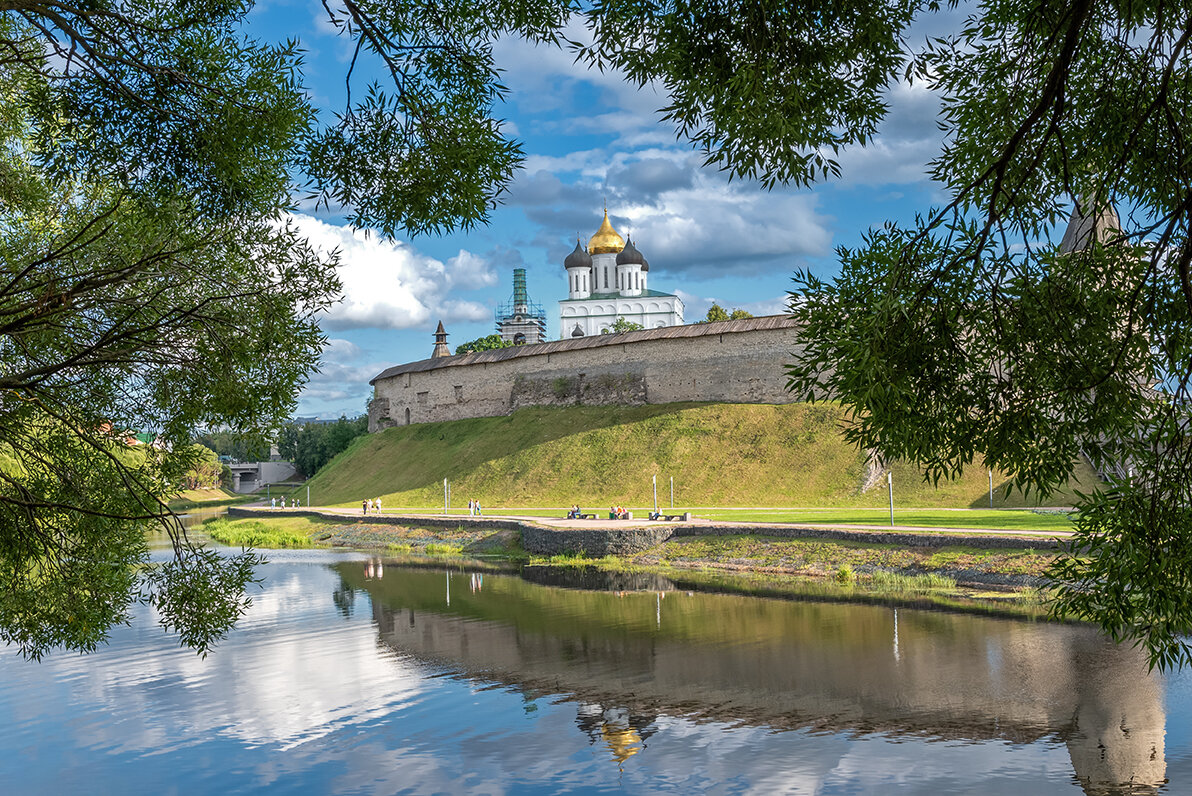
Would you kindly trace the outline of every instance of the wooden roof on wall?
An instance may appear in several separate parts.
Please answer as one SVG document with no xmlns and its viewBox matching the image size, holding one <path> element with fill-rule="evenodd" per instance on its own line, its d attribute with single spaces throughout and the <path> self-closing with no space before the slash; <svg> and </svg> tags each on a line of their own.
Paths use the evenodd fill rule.
<svg viewBox="0 0 1192 796">
<path fill-rule="evenodd" d="M 734 333 L 795 328 L 795 320 L 787 315 L 773 315 L 744 319 L 691 324 L 628 332 L 604 334 L 545 342 L 437 358 L 430 358 L 389 367 L 371 380 L 370 385 L 380 380 L 407 373 L 422 372 L 449 367 L 498 362 L 524 357 L 654 340 L 691 338 Z"/>
</svg>

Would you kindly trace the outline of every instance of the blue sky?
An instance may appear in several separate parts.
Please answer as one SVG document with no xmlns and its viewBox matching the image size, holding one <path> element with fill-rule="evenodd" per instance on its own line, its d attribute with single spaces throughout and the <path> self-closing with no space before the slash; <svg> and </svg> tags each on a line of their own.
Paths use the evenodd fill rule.
<svg viewBox="0 0 1192 796">
<path fill-rule="evenodd" d="M 429 357 L 435 325 L 442 319 L 452 345 L 494 332 L 493 309 L 511 295 L 512 268 L 525 266 L 531 299 L 546 306 L 549 336 L 558 337 L 557 300 L 566 297 L 566 275 L 561 263 L 579 235 L 585 243 L 600 224 L 604 200 L 618 232 L 630 233 L 651 264 L 650 287 L 682 296 L 688 322 L 702 318 L 713 301 L 761 314 L 781 312 L 793 270 L 807 267 L 826 277 L 838 271 L 834 248 L 857 246 L 865 230 L 889 219 L 907 219 L 941 198 L 924 176 L 943 139 L 935 124 L 938 102 L 922 85 L 897 87 L 889 95 L 890 114 L 880 136 L 868 146 L 841 153 L 842 178 L 806 189 L 765 189 L 750 181 L 728 181 L 720 171 L 701 167 L 701 157 L 656 112 L 668 102 L 661 92 L 629 86 L 617 73 L 587 71 L 565 51 L 510 40 L 497 42 L 494 51 L 510 94 L 499 113 L 529 156 L 488 226 L 463 233 L 389 241 L 350 230 L 337 213 L 303 208 L 296 220 L 316 244 L 341 249 L 345 299 L 321 320 L 330 344 L 299 400 L 298 415 L 332 416 L 361 414 L 372 391 L 367 381 L 389 365 Z M 306 51 L 305 82 L 317 106 L 330 111 L 341 109 L 351 44 L 332 30 L 320 3 L 303 0 L 265 0 L 249 16 L 248 32 L 264 41 L 297 37 Z M 370 74 L 358 65 L 353 89 L 363 91 Z M 931 20 L 933 28 L 952 20 Z M 919 39 L 935 30 L 919 29 Z M 582 38 L 582 27 L 569 32 Z"/>
</svg>

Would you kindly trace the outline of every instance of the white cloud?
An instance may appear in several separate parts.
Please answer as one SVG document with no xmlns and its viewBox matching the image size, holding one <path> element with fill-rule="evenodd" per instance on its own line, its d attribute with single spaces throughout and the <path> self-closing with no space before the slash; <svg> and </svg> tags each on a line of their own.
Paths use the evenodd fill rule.
<svg viewBox="0 0 1192 796">
<path fill-rule="evenodd" d="M 464 250 L 444 263 L 421 253 L 402 241 L 387 241 L 381 236 L 330 223 L 305 215 L 293 215 L 294 223 L 314 246 L 324 251 L 338 250 L 340 254 L 339 276 L 343 284 L 343 300 L 329 310 L 320 322 L 324 329 L 339 330 L 360 328 L 401 329 L 424 327 L 440 319 L 445 322 L 482 320 L 492 311 L 477 302 L 448 297 L 449 291 L 467 290 L 493 286 L 498 278 L 485 258 Z"/>
<path fill-rule="evenodd" d="M 483 287 L 490 287 L 496 284 L 498 280 L 497 274 L 487 259 L 474 254 L 466 250 L 461 249 L 458 254 L 448 260 L 446 272 L 450 287 L 457 287 L 467 290 Z"/>
<path fill-rule="evenodd" d="M 728 182 L 720 174 L 696 168 L 688 158 L 679 169 L 656 168 L 663 161 L 651 150 L 650 157 L 636 162 L 644 167 L 635 172 L 634 163 L 615 157 L 607 168 L 611 176 L 604 186 L 585 182 L 566 184 L 545 171 L 529 175 L 511 191 L 511 203 L 520 204 L 529 219 L 543 227 L 538 239 L 547 244 L 549 257 L 559 261 L 570 249 L 576 229 L 584 240 L 598 227 L 600 194 L 608 196 L 610 217 L 619 233 L 631 235 L 650 263 L 652 271 L 705 277 L 755 273 L 779 264 L 790 269 L 796 257 L 825 255 L 832 248 L 831 219 L 819 213 L 815 195 L 781 190 L 766 193 L 750 183 Z M 651 285 L 665 291 L 669 287 L 652 277 Z"/>
<path fill-rule="evenodd" d="M 318 369 L 310 373 L 301 395 L 302 405 L 309 406 L 313 401 L 323 405 L 332 404 L 341 407 L 336 416 L 341 413 L 352 416 L 365 411 L 364 398 L 368 393 L 367 382 L 385 367 L 376 361 L 362 364 L 358 362 L 363 353 L 359 346 L 347 339 L 329 339 L 321 355 Z M 314 414 L 314 412 L 300 412 L 300 414 Z"/>
<path fill-rule="evenodd" d="M 543 172 L 554 174 L 580 173 L 587 174 L 602 174 L 609 162 L 609 154 L 605 149 L 576 150 L 562 156 L 528 155 L 524 163 L 524 174 Z"/>
<path fill-rule="evenodd" d="M 767 193 L 738 188 L 711 180 L 702 172 L 697 172 L 695 188 L 663 192 L 654 206 L 629 206 L 620 213 L 630 219 L 634 238 L 653 267 L 656 262 L 662 270 L 714 276 L 720 271 L 756 271 L 764 261 L 828 253 L 832 241 L 826 219 L 816 212 L 817 199 L 809 194 Z"/>
<path fill-rule="evenodd" d="M 877 137 L 864 147 L 848 147 L 837 158 L 842 170 L 841 184 L 871 186 L 914 183 L 927 180 L 928 162 L 940 154 L 944 138 L 937 126 L 939 99 L 923 82 L 912 85 L 901 82 L 892 88 L 887 96 L 889 111 Z"/>
<path fill-rule="evenodd" d="M 667 104 L 664 93 L 653 83 L 640 88 L 626 80 L 623 72 L 615 69 L 596 70 L 576 61 L 571 50 L 545 45 L 532 46 L 517 38 L 505 38 L 495 43 L 493 50 L 495 62 L 504 72 L 501 79 L 511 89 L 509 101 L 523 112 L 546 114 L 552 111 L 560 125 L 583 124 L 586 132 L 619 134 L 657 125 L 659 108 Z M 586 42 L 590 39 L 584 25 L 577 18 L 563 32 L 571 40 Z M 589 97 L 594 90 L 598 98 L 597 107 L 585 98 L 583 106 L 574 104 L 573 98 L 580 96 Z M 604 113 L 606 109 L 624 111 Z"/>
<path fill-rule="evenodd" d="M 360 355 L 361 349 L 352 341 L 344 339 L 329 338 L 323 352 L 323 359 L 333 359 L 338 361 L 354 359 Z"/>
<path fill-rule="evenodd" d="M 301 394 L 302 407 L 321 406 L 339 406 L 338 410 L 317 412 L 310 408 L 299 411 L 300 415 L 318 414 L 336 416 L 340 414 L 354 416 L 364 412 L 369 391 L 368 382 L 391 363 L 374 363 L 359 365 L 343 364 L 325 356 L 318 371 L 312 372 Z"/>
<path fill-rule="evenodd" d="M 599 176 L 619 161 L 644 157 L 643 147 L 653 147 L 675 156 L 690 157 L 691 147 L 685 142 L 677 140 L 673 126 L 659 121 L 658 109 L 669 103 L 664 90 L 653 84 L 640 88 L 627 81 L 620 70 L 595 70 L 576 62 L 571 52 L 544 45 L 533 46 L 519 40 L 504 39 L 493 48 L 497 62 L 507 71 L 503 77 L 511 92 L 508 101 L 519 113 L 533 116 L 537 121 L 522 127 L 546 134 L 607 136 L 608 148 L 583 150 L 564 155 L 530 156 L 526 164 L 529 171 L 545 170 L 557 174 L 578 172 L 587 177 Z M 926 164 L 941 151 L 942 135 L 935 125 L 940 104 L 926 83 L 898 83 L 892 86 L 885 97 L 890 109 L 876 136 L 867 147 L 850 147 L 839 154 L 843 185 L 875 185 L 912 183 L 926 180 Z M 927 15 L 913 30 L 915 39 L 955 29 L 960 18 L 953 12 Z M 567 30 L 568 37 L 586 42 L 587 30 L 574 22 Z"/>
</svg>

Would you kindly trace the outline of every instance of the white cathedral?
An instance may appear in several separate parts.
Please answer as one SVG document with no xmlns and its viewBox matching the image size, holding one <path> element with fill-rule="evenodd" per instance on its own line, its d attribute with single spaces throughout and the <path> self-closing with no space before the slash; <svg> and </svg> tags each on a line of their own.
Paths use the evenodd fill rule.
<svg viewBox="0 0 1192 796">
<path fill-rule="evenodd" d="M 577 238 L 575 250 L 563 261 L 569 280 L 569 298 L 560 301 L 560 334 L 563 339 L 610 333 L 619 317 L 650 329 L 684 324 L 683 303 L 678 296 L 648 289 L 648 262 L 631 240 L 627 242 L 613 229 L 605 209 L 603 223 L 589 241 L 586 250 Z"/>
</svg>

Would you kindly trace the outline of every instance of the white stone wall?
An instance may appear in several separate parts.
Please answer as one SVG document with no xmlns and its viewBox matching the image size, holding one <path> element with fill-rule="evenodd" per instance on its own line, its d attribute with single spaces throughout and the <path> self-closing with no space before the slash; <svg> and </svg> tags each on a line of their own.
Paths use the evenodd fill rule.
<svg viewBox="0 0 1192 796">
<path fill-rule="evenodd" d="M 569 288 L 568 298 L 572 300 L 589 298 L 591 290 L 592 269 L 583 267 L 567 268 Z"/>
<path fill-rule="evenodd" d="M 684 324 L 683 303 L 677 296 L 649 296 L 637 297 L 603 296 L 581 301 L 570 301 L 560 302 L 560 339 L 568 339 L 574 336 L 574 329 L 578 324 L 585 337 L 610 332 L 618 317 L 640 324 L 644 330 Z"/>
<path fill-rule="evenodd" d="M 534 355 L 524 355 L 501 361 L 442 367 L 427 371 L 402 373 L 375 381 L 375 397 L 370 407 L 370 431 L 394 425 L 502 415 L 524 405 L 573 405 L 577 403 L 666 403 L 684 401 L 756 403 L 789 403 L 794 399 L 785 389 L 784 366 L 799 345 L 796 330 L 791 327 L 689 337 L 653 339 Z M 539 390 L 514 389 L 518 379 L 524 389 L 528 380 L 538 384 Z M 612 387 L 629 383 L 636 385 L 629 393 Z M 573 389 L 578 382 L 588 385 L 586 390 Z M 515 407 L 514 392 L 520 397 Z"/>
<path fill-rule="evenodd" d="M 608 293 L 616 291 L 616 253 L 599 253 L 592 255 L 593 267 L 592 265 L 593 281 L 590 293 Z"/>
</svg>

